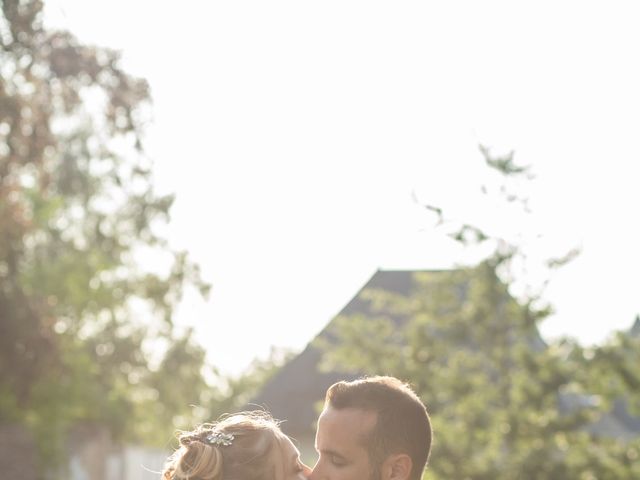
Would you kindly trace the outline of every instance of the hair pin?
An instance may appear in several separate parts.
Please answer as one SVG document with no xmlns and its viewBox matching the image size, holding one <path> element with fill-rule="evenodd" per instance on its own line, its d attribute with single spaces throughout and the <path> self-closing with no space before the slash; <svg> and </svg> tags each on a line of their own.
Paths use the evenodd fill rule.
<svg viewBox="0 0 640 480">
<path fill-rule="evenodd" d="M 214 432 L 206 437 L 206 442 L 211 445 L 224 446 L 230 446 L 235 437 L 231 434 L 220 432 Z"/>
</svg>

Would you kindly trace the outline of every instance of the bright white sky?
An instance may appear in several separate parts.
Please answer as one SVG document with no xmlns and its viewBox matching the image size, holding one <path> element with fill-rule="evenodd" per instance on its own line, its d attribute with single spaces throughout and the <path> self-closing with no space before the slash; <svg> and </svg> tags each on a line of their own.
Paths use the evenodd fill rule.
<svg viewBox="0 0 640 480">
<path fill-rule="evenodd" d="M 640 308 L 640 232 L 637 224 L 640 201 L 640 8 L 636 1 L 467 2 L 293 1 L 162 2 L 149 0 L 48 0 L 48 22 L 72 30 L 81 40 L 122 50 L 128 70 L 149 80 L 154 100 L 155 123 L 149 131 L 149 150 L 155 160 L 159 188 L 177 193 L 170 235 L 173 244 L 188 249 L 214 287 L 208 303 L 190 295 L 179 310 L 180 323 L 196 325 L 211 362 L 228 372 L 238 372 L 256 356 L 265 356 L 271 344 L 301 349 L 350 299 L 378 268 L 441 268 L 462 260 L 461 253 L 447 241 L 424 231 L 431 219 L 410 199 L 413 190 L 423 202 L 439 205 L 455 217 L 484 222 L 491 229 L 545 234 L 531 249 L 533 255 L 562 254 L 575 245 L 582 247 L 582 255 L 553 278 L 546 295 L 558 312 L 541 326 L 545 335 L 571 334 L 586 343 L 601 341 L 612 329 L 629 327 Z M 477 192 L 482 181 L 480 142 L 499 152 L 515 150 L 518 163 L 531 164 L 537 177 L 530 192 L 534 216 L 519 221 L 498 208 L 492 216 L 480 216 Z"/>
</svg>

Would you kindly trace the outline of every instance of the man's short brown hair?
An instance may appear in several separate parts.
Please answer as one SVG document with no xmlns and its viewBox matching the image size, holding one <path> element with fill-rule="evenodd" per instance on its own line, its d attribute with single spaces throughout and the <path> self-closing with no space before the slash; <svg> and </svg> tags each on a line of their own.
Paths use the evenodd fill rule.
<svg viewBox="0 0 640 480">
<path fill-rule="evenodd" d="M 377 471 L 384 460 L 391 454 L 404 453 L 409 455 L 412 461 L 411 479 L 416 480 L 420 478 L 427 463 L 431 448 L 432 434 L 431 424 L 426 408 L 410 386 L 396 378 L 387 376 L 376 376 L 363 378 L 350 382 L 341 381 L 331 386 L 326 393 L 325 407 L 329 406 L 335 409 L 354 408 L 376 412 L 377 416 L 376 424 L 366 440 L 365 446 L 368 451 L 372 467 Z"/>
</svg>

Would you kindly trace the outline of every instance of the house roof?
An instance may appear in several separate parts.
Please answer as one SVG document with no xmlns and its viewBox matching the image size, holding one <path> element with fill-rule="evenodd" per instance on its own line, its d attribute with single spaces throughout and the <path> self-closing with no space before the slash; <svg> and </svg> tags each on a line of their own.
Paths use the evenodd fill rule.
<svg viewBox="0 0 640 480">
<path fill-rule="evenodd" d="M 339 380 L 352 380 L 360 376 L 353 373 L 336 371 L 324 372 L 319 370 L 322 354 L 321 350 L 315 346 L 315 340 L 319 337 L 331 339 L 330 329 L 333 319 L 306 347 L 301 353 L 290 360 L 265 384 L 261 390 L 251 401 L 252 406 L 258 405 L 265 408 L 272 413 L 274 417 L 283 420 L 282 430 L 289 435 L 300 437 L 312 433 L 327 388 Z M 432 274 L 451 273 L 446 270 L 439 271 L 393 270 L 378 270 L 336 316 L 359 314 L 373 316 L 373 309 L 363 292 L 370 289 L 383 290 L 405 296 L 409 296 L 416 285 L 414 274 L 423 272 Z M 629 432 L 640 432 L 640 420 L 629 415 L 625 405 L 617 405 L 615 411 L 605 415 L 622 423 Z M 530 340 L 532 348 L 542 351 L 547 346 L 537 331 Z M 636 335 L 640 329 L 640 318 L 638 318 L 630 331 Z M 390 319 L 399 325 L 405 320 L 389 312 Z M 594 430 L 599 432 L 605 430 L 601 425 L 594 425 Z"/>
<path fill-rule="evenodd" d="M 262 406 L 271 412 L 275 418 L 286 420 L 282 425 L 284 432 L 294 436 L 308 433 L 312 428 L 318 416 L 318 410 L 328 387 L 340 380 L 351 380 L 359 376 L 352 373 L 338 372 L 320 372 L 318 368 L 322 354 L 312 340 L 303 351 L 283 366 L 252 400 L 252 404 Z M 413 287 L 413 275 L 416 270 L 378 270 L 351 300 L 345 306 L 337 316 L 361 313 L 366 315 L 372 313 L 368 302 L 361 293 L 368 289 L 379 289 L 403 295 L 409 295 Z M 329 322 L 316 338 L 328 336 Z"/>
<path fill-rule="evenodd" d="M 633 324 L 630 328 L 629 331 L 629 335 L 633 338 L 640 338 L 640 314 L 635 317 L 635 320 Z"/>
</svg>

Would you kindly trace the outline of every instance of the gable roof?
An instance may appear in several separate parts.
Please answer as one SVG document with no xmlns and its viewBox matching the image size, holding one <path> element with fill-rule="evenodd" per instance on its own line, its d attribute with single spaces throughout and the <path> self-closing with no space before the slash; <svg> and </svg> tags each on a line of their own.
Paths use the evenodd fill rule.
<svg viewBox="0 0 640 480">
<path fill-rule="evenodd" d="M 251 405 L 258 405 L 267 409 L 275 418 L 283 420 L 282 429 L 286 434 L 296 437 L 312 434 L 326 390 L 334 383 L 341 380 L 353 380 L 361 375 L 337 371 L 323 372 L 318 369 L 322 358 L 322 352 L 314 343 L 318 337 L 331 339 L 330 329 L 333 319 L 306 347 L 301 353 L 290 360 L 269 380 L 252 400 Z M 375 313 L 363 292 L 371 289 L 382 290 L 408 297 L 416 285 L 414 273 L 427 273 L 436 275 L 451 272 L 447 270 L 378 270 L 336 316 L 360 314 L 373 317 Z M 621 425 L 626 434 L 633 436 L 640 433 L 640 418 L 629 415 L 625 404 L 617 405 L 612 412 L 605 414 L 601 422 L 595 424 L 591 430 L 595 433 L 606 434 L 612 429 L 604 428 L 614 420 Z M 530 341 L 531 347 L 537 351 L 546 349 L 546 344 L 536 329 Z M 388 311 L 390 319 L 399 326 L 405 320 Z M 640 316 L 632 326 L 631 333 L 636 335 L 640 330 Z M 559 398 L 561 408 L 571 398 Z"/>
<path fill-rule="evenodd" d="M 310 433 L 318 415 L 319 403 L 323 401 L 327 388 L 339 380 L 353 380 L 359 376 L 352 373 L 338 372 L 320 372 L 318 367 L 323 353 L 314 344 L 314 338 L 302 352 L 287 363 L 265 384 L 260 392 L 252 399 L 251 404 L 258 405 L 270 411 L 275 418 L 283 419 L 282 429 L 289 435 L 297 436 Z M 413 275 L 417 270 L 378 270 L 351 300 L 345 306 L 337 316 L 359 313 L 367 315 L 372 313 L 368 300 L 363 297 L 362 292 L 369 289 L 382 289 L 386 291 L 403 295 L 409 295 L 414 285 Z M 316 337 L 328 337 L 331 321 Z M 400 319 L 392 319 L 400 323 Z"/>
<path fill-rule="evenodd" d="M 640 314 L 636 315 L 635 320 L 633 324 L 630 328 L 629 331 L 629 335 L 633 338 L 640 338 Z"/>
</svg>

